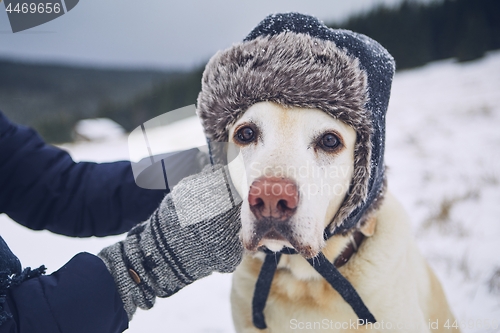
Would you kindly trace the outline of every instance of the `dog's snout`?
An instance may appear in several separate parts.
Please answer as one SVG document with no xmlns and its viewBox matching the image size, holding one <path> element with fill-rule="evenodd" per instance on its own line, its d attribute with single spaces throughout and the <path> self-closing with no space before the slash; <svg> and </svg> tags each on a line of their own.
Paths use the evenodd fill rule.
<svg viewBox="0 0 500 333">
<path fill-rule="evenodd" d="M 299 197 L 299 193 L 294 182 L 290 179 L 274 178 L 265 177 L 254 181 L 250 187 L 248 199 L 251 211 L 258 219 L 265 218 L 272 218 L 280 220 L 285 220 L 291 217 L 295 212 L 298 205 Z"/>
</svg>

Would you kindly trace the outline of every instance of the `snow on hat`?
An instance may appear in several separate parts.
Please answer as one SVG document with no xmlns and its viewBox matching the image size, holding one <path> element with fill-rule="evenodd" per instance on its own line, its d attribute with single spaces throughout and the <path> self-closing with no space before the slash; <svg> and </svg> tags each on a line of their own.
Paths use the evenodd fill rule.
<svg viewBox="0 0 500 333">
<path fill-rule="evenodd" d="M 384 156 L 385 128 L 385 118 L 395 66 L 393 58 L 380 44 L 366 36 L 351 31 L 329 28 L 313 17 L 296 13 L 268 15 L 241 43 L 216 54 L 211 58 L 204 71 L 201 91 L 198 97 L 198 111 L 208 140 L 218 142 L 227 142 L 229 129 L 250 106 L 258 102 L 269 101 L 287 107 L 317 108 L 353 127 L 357 134 L 353 177 L 349 191 L 341 207 L 325 232 L 327 236 L 348 230 L 364 222 L 371 212 L 379 206 L 385 191 Z"/>
</svg>

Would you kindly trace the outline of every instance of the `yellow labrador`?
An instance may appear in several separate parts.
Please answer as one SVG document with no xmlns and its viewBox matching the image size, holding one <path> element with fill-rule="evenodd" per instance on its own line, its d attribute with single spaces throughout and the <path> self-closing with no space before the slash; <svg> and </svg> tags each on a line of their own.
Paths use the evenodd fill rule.
<svg viewBox="0 0 500 333">
<path fill-rule="evenodd" d="M 453 324 L 454 320 L 439 282 L 419 252 L 411 234 L 407 216 L 395 198 L 388 192 L 382 205 L 360 229 L 366 238 L 357 251 L 339 271 L 354 287 L 378 321 L 374 324 L 360 325 L 354 312 L 332 287 L 311 267 L 304 257 L 313 257 L 321 250 L 332 263 L 350 243 L 349 235 L 336 235 L 324 241 L 323 232 L 340 207 L 352 177 L 356 134 L 352 128 L 317 109 L 285 108 L 270 102 L 260 102 L 250 107 L 229 130 L 229 141 L 241 148 L 240 158 L 229 165 L 230 176 L 243 201 L 241 213 L 243 243 L 249 251 L 234 274 L 231 298 L 234 323 L 237 332 L 262 332 L 252 324 L 252 300 L 254 289 L 264 256 L 262 252 L 254 252 L 262 245 L 275 252 L 285 247 L 294 248 L 303 254 L 285 255 L 281 258 L 272 285 L 265 310 L 268 328 L 264 332 L 355 332 L 359 331 L 382 332 L 441 332 L 456 331 L 445 327 Z M 287 228 L 278 225 L 265 228 L 259 227 L 259 200 L 271 202 L 260 202 L 262 214 L 274 204 L 280 209 L 279 204 L 266 197 L 266 190 L 276 197 L 274 201 L 284 200 L 281 211 L 294 210 L 286 217 Z M 286 180 L 280 190 L 276 180 L 267 188 L 261 186 L 258 194 L 252 185 L 261 183 L 262 179 Z M 293 201 L 293 191 L 299 192 L 300 200 Z"/>
</svg>

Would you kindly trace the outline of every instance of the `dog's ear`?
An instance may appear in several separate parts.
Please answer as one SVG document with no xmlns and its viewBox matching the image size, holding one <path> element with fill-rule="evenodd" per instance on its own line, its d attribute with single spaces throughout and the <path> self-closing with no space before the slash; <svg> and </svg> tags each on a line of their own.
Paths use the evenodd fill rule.
<svg viewBox="0 0 500 333">
<path fill-rule="evenodd" d="M 363 224 L 360 229 L 361 232 L 364 236 L 369 237 L 373 235 L 375 233 L 376 225 L 377 220 L 375 216 L 373 216 L 369 218 Z"/>
</svg>

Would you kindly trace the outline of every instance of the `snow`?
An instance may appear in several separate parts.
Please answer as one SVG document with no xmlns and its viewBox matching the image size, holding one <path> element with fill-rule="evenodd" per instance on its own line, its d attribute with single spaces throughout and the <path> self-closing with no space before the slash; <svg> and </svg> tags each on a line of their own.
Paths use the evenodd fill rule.
<svg viewBox="0 0 500 333">
<path fill-rule="evenodd" d="M 401 201 L 412 218 L 412 226 L 420 249 L 442 282 L 450 304 L 464 332 L 494 332 L 478 325 L 486 320 L 500 322 L 500 207 L 500 52 L 492 52 L 481 60 L 461 64 L 448 60 L 433 63 L 421 68 L 396 73 L 387 119 L 386 163 L 388 167 L 389 188 Z M 233 332 L 230 310 L 229 294 L 231 275 L 215 274 L 187 287 L 168 299 L 159 299 L 151 311 L 138 311 L 127 332 Z M 0 215 L 1 234 L 25 266 L 47 265 L 50 272 L 56 270 L 78 252 L 85 251 L 96 254 L 102 248 L 124 238 L 120 236 L 106 238 L 72 239 L 44 232 L 30 231 L 14 223 L 5 215 Z M 111 161 L 129 158 L 126 137 L 116 137 L 106 142 L 81 142 L 62 146 L 77 160 Z M 192 131 L 195 122 L 187 120 L 183 131 L 176 128 L 184 136 Z"/>
<path fill-rule="evenodd" d="M 92 141 L 102 141 L 107 140 L 118 137 L 123 136 L 125 132 L 123 128 L 117 123 L 110 119 L 106 118 L 97 118 L 93 119 L 86 119 L 78 121 L 74 128 L 74 135 L 77 140 Z"/>
<path fill-rule="evenodd" d="M 433 63 L 419 69 L 401 72 L 396 75 L 387 120 L 386 163 L 389 167 L 389 187 L 401 200 L 412 217 L 414 231 L 421 250 L 441 280 L 453 311 L 462 325 L 462 332 L 482 332 L 486 330 L 471 322 L 490 320 L 500 325 L 500 291 L 492 286 L 500 285 L 500 269 L 500 243 L 497 238 L 500 234 L 500 130 L 500 52 L 496 50 L 480 61 L 461 64 L 448 60 Z"/>
</svg>

